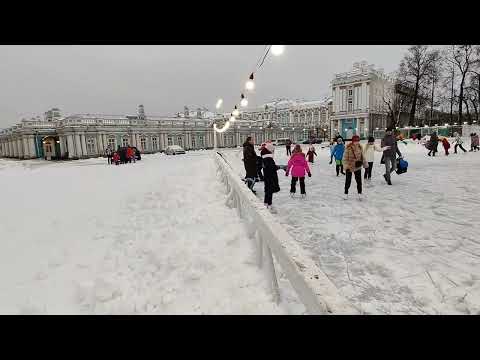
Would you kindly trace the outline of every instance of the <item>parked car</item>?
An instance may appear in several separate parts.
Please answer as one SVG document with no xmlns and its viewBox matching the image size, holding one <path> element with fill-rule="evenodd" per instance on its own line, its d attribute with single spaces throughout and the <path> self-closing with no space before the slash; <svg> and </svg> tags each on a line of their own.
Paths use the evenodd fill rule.
<svg viewBox="0 0 480 360">
<path fill-rule="evenodd" d="M 275 146 L 285 146 L 287 142 L 288 138 L 278 138 L 280 139 L 272 140 L 272 144 Z"/>
<path fill-rule="evenodd" d="M 185 154 L 185 150 L 181 147 L 177 145 L 171 145 L 166 148 L 165 153 L 166 155 L 170 155 Z"/>
</svg>

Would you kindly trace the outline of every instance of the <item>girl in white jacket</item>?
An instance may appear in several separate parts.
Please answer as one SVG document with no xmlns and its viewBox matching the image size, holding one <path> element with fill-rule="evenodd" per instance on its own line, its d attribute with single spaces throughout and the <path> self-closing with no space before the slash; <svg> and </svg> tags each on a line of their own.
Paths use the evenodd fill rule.
<svg viewBox="0 0 480 360">
<path fill-rule="evenodd" d="M 368 142 L 368 143 L 364 145 L 363 150 L 363 155 L 365 159 L 368 163 L 369 167 L 365 169 L 364 178 L 366 180 L 370 181 L 373 167 L 374 159 L 374 151 L 383 152 L 382 148 L 379 146 L 375 144 L 375 140 L 374 137 L 369 137 Z"/>
</svg>

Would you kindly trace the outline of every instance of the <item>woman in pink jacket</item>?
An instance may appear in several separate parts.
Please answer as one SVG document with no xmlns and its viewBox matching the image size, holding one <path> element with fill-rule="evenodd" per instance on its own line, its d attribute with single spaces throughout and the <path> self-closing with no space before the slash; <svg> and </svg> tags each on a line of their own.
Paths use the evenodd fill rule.
<svg viewBox="0 0 480 360">
<path fill-rule="evenodd" d="M 305 173 L 307 173 L 309 177 L 311 177 L 311 173 L 307 162 L 305 158 L 305 154 L 303 153 L 301 148 L 299 144 L 297 144 L 294 149 L 293 153 L 288 163 L 286 174 L 287 177 L 291 171 L 292 177 L 290 195 L 293 197 L 296 191 L 296 184 L 299 179 L 302 198 L 306 197 L 305 186 Z"/>
</svg>

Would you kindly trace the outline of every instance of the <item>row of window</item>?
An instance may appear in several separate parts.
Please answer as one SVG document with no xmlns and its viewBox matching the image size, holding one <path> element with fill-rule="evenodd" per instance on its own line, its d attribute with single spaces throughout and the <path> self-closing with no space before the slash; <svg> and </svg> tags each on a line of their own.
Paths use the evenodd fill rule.
<svg viewBox="0 0 480 360">
<path fill-rule="evenodd" d="M 184 146 L 183 136 L 176 136 L 178 137 L 171 136 L 167 136 L 167 146 L 175 145 Z M 196 137 L 194 136 L 191 137 L 191 144 L 192 148 L 197 148 L 197 139 L 198 141 L 198 147 L 205 147 L 205 140 L 204 136 L 200 135 Z M 151 137 L 152 151 L 159 151 L 159 141 L 158 137 Z M 93 138 L 89 138 L 87 142 L 87 151 L 94 153 L 94 142 Z M 112 149 L 116 148 L 116 138 L 107 138 L 108 144 Z M 140 145 L 141 149 L 147 149 L 147 139 L 141 136 L 140 141 Z M 129 138 L 122 138 L 122 146 L 127 146 L 131 143 Z M 90 150 L 88 141 L 91 141 L 91 150 Z"/>
</svg>

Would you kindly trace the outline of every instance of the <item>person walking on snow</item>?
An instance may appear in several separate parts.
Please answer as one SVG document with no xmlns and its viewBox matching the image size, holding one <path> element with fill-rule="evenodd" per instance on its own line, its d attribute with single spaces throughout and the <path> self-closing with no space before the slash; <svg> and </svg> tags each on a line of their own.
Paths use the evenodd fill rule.
<svg viewBox="0 0 480 360">
<path fill-rule="evenodd" d="M 290 139 L 287 139 L 286 144 L 286 150 L 287 156 L 291 156 L 292 154 L 291 149 L 292 143 Z"/>
<path fill-rule="evenodd" d="M 249 135 L 243 145 L 243 157 L 244 165 L 246 172 L 245 180 L 247 185 L 252 192 L 257 193 L 253 189 L 255 184 L 255 180 L 257 175 L 257 156 L 255 152 L 253 139 Z"/>
<path fill-rule="evenodd" d="M 112 160 L 113 152 L 110 145 L 108 145 L 105 151 L 105 154 L 107 157 L 108 164 L 113 164 Z"/>
<path fill-rule="evenodd" d="M 261 154 L 263 162 L 264 182 L 264 190 L 265 194 L 264 199 L 264 203 L 267 208 L 273 212 L 276 212 L 272 207 L 273 194 L 279 192 L 280 190 L 277 172 L 279 168 L 275 163 L 273 157 L 275 148 L 271 142 L 268 142 L 262 150 Z"/>
<path fill-rule="evenodd" d="M 315 149 L 315 148 L 311 142 L 307 153 L 308 158 L 308 162 L 313 163 L 314 163 L 314 155 L 317 156 Z"/>
<path fill-rule="evenodd" d="M 460 147 L 461 151 L 462 149 L 465 154 L 468 151 L 464 149 L 462 143 L 463 145 L 463 140 L 461 136 L 456 132 L 454 134 L 455 139 L 454 142 L 455 144 L 454 149 L 454 153 L 457 154 L 457 147 Z"/>
<path fill-rule="evenodd" d="M 337 138 L 337 143 L 334 147 L 332 152 L 332 156 L 335 158 L 336 164 L 336 173 L 338 177 L 340 172 L 344 175 L 345 175 L 343 164 L 343 159 L 345 147 L 342 138 Z M 330 163 L 331 165 L 332 161 L 331 159 Z"/>
<path fill-rule="evenodd" d="M 344 198 L 346 201 L 348 198 L 348 193 L 351 183 L 352 178 L 352 174 L 354 174 L 357 186 L 358 197 L 360 201 L 362 198 L 362 183 L 361 172 L 362 166 L 367 169 L 368 165 L 363 154 L 362 148 L 360 144 L 360 138 L 358 135 L 354 135 L 351 142 L 346 146 L 345 151 L 343 157 L 343 161 L 346 172 L 346 176 Z"/>
<path fill-rule="evenodd" d="M 474 133 L 474 151 L 475 151 L 479 150 L 480 152 L 480 143 L 479 145 L 480 141 L 479 136 L 477 133 Z"/>
<path fill-rule="evenodd" d="M 430 137 L 430 150 L 428 154 L 428 156 L 431 156 L 432 151 L 433 153 L 433 157 L 435 157 L 435 153 L 438 152 L 438 145 L 439 139 L 436 133 L 437 132 L 433 132 Z"/>
<path fill-rule="evenodd" d="M 112 160 L 112 164 L 114 163 L 115 165 L 119 165 L 120 161 L 120 156 L 117 151 L 113 155 Z"/>
<path fill-rule="evenodd" d="M 391 173 L 396 170 L 396 155 L 398 154 L 401 159 L 402 155 L 397 146 L 397 141 L 393 133 L 393 127 L 388 127 L 385 135 L 381 142 L 381 146 L 383 150 L 383 160 L 385 164 L 386 172 L 383 176 L 388 185 L 392 185 L 391 180 Z"/>
<path fill-rule="evenodd" d="M 365 171 L 364 175 L 364 179 L 368 181 L 371 181 L 371 177 L 373 168 L 375 151 L 379 152 L 383 152 L 383 151 L 379 146 L 375 144 L 375 140 L 373 136 L 369 136 L 368 142 L 363 148 L 363 153 L 365 160 L 368 164 L 368 168 Z"/>
<path fill-rule="evenodd" d="M 301 195 L 304 199 L 306 195 L 305 186 L 305 174 L 306 172 L 310 178 L 311 176 L 310 169 L 303 153 L 300 145 L 298 143 L 294 149 L 293 154 L 289 160 L 286 173 L 287 178 L 291 172 L 292 177 L 290 193 L 293 198 L 294 193 L 295 195 L 297 181 L 301 182 L 300 183 Z"/>
<path fill-rule="evenodd" d="M 449 155 L 449 151 L 448 151 L 451 145 L 450 144 L 448 141 L 447 137 L 443 137 L 441 141 L 445 151 L 445 155 L 447 156 Z"/>
</svg>

